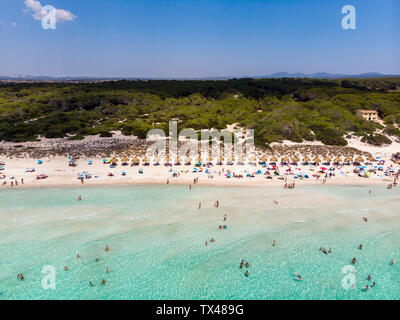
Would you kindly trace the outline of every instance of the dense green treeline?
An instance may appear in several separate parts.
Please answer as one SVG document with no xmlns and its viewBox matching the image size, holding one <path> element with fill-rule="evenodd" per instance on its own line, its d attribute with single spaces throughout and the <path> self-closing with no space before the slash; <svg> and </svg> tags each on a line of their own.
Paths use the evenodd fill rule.
<svg viewBox="0 0 400 320">
<path fill-rule="evenodd" d="M 308 79 L 235 79 L 224 81 L 172 81 L 167 80 L 103 82 L 95 83 L 19 83 L 0 85 L 0 140 L 20 142 L 37 139 L 38 135 L 50 138 L 68 137 L 72 139 L 81 139 L 87 135 L 110 136 L 112 130 L 121 130 L 124 135 L 136 135 L 145 139 L 147 131 L 152 128 L 161 128 L 166 129 L 170 120 L 175 119 L 179 121 L 179 128 L 207 129 L 211 128 L 224 129 L 229 124 L 237 123 L 241 126 L 255 129 L 256 144 L 261 145 L 285 139 L 294 141 L 311 140 L 318 140 L 330 145 L 346 145 L 345 137 L 349 132 L 362 137 L 364 141 L 379 145 L 388 141 L 385 135 L 400 137 L 400 91 L 400 78 L 328 80 Z M 355 114 L 358 109 L 376 109 L 384 122 L 385 126 L 359 119 Z M 376 129 L 383 130 L 381 134 L 376 134 Z"/>
</svg>

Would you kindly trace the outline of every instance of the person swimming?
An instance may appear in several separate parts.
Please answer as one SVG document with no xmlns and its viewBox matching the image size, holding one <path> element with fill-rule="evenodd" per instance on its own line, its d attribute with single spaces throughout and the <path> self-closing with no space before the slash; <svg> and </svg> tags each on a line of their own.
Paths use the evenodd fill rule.
<svg viewBox="0 0 400 320">
<path fill-rule="evenodd" d="M 107 269 L 106 267 L 106 273 L 109 273 L 110 272 L 108 267 Z"/>
<path fill-rule="evenodd" d="M 98 262 L 101 260 L 98 258 L 97 257 L 95 261 Z"/>
<path fill-rule="evenodd" d="M 367 276 L 367 280 L 371 280 L 371 275 L 370 274 Z"/>
<path fill-rule="evenodd" d="M 244 264 L 244 260 L 241 260 L 240 267 L 240 269 L 242 269 Z"/>
<path fill-rule="evenodd" d="M 78 252 L 77 257 L 79 259 L 81 257 L 79 253 Z"/>
<path fill-rule="evenodd" d="M 215 242 L 215 239 L 212 237 L 210 241 L 211 242 Z"/>
<path fill-rule="evenodd" d="M 352 260 L 352 264 L 355 264 L 357 261 L 358 260 L 354 257 Z"/>
<path fill-rule="evenodd" d="M 359 246 L 360 251 L 363 247 L 363 245 L 361 243 Z"/>
<path fill-rule="evenodd" d="M 103 279 L 101 282 L 101 284 L 105 285 L 106 281 Z"/>
<path fill-rule="evenodd" d="M 295 272 L 295 279 L 298 280 L 303 280 L 302 276 L 297 272 Z"/>
<path fill-rule="evenodd" d="M 68 271 L 69 270 L 67 266 L 65 266 L 64 269 L 64 271 Z"/>
<path fill-rule="evenodd" d="M 108 245 L 107 246 L 106 244 L 105 250 L 107 253 L 110 249 Z"/>
<path fill-rule="evenodd" d="M 247 270 L 245 273 L 246 278 L 247 277 L 249 277 L 249 272 Z"/>
<path fill-rule="evenodd" d="M 94 287 L 93 286 L 95 285 L 91 282 L 93 281 L 89 281 L 90 286 Z"/>
<path fill-rule="evenodd" d="M 248 269 L 250 266 L 249 262 L 245 262 L 247 263 L 245 264 Z"/>
</svg>

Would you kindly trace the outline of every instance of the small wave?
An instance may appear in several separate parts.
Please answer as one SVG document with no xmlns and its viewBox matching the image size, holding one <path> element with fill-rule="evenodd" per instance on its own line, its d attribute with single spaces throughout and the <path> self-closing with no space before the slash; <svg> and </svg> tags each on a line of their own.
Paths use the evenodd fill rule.
<svg viewBox="0 0 400 320">
<path fill-rule="evenodd" d="M 142 216 L 134 217 L 127 219 L 127 221 L 138 220 L 139 220 L 150 217 L 152 216 L 148 215 L 146 216 Z"/>
<path fill-rule="evenodd" d="M 76 220 L 89 217 L 95 216 L 98 214 L 96 213 L 94 214 L 92 214 L 80 216 L 75 217 L 65 218 L 65 220 Z"/>
</svg>

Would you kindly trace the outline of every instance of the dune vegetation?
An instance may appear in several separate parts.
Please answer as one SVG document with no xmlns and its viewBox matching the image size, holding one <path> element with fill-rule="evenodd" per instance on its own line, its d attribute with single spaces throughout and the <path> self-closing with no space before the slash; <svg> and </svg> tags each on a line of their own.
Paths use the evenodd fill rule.
<svg viewBox="0 0 400 320">
<path fill-rule="evenodd" d="M 167 129 L 169 120 L 178 120 L 178 129 L 191 128 L 197 130 L 214 128 L 222 130 L 232 123 L 242 127 L 255 129 L 255 141 L 258 146 L 265 146 L 273 142 L 288 140 L 296 142 L 317 140 L 327 145 L 343 146 L 347 144 L 345 137 L 352 135 L 362 137 L 362 141 L 376 145 L 390 143 L 388 137 L 400 140 L 400 78 L 326 80 L 310 79 L 284 79 L 242 79 L 197 81 L 193 80 L 181 81 L 174 80 L 118 81 L 87 83 L 14 83 L 0 84 L 0 140 L 18 142 L 38 140 L 40 137 L 79 140 L 88 135 L 112 136 L 113 131 L 120 131 L 125 135 L 134 135 L 144 139 L 148 130 L 154 128 Z M 377 110 L 382 122 L 369 122 L 356 117 L 357 109 L 368 109 Z"/>
</svg>

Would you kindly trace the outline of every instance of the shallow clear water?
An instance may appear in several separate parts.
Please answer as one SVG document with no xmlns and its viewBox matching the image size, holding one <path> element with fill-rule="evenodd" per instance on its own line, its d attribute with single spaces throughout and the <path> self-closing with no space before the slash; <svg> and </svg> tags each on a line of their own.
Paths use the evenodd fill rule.
<svg viewBox="0 0 400 320">
<path fill-rule="evenodd" d="M 191 190 L 184 186 L 123 186 L 72 188 L 26 189 L 0 189 L 0 300 L 7 299 L 400 299 L 400 264 L 390 265 L 391 258 L 400 260 L 400 189 L 387 190 L 384 186 L 367 187 L 355 186 L 302 186 L 290 191 L 275 187 L 195 187 Z M 355 290 L 342 288 L 343 267 L 350 264 L 353 257 L 357 257 Z M 56 290 L 45 290 L 42 286 L 42 268 L 47 265 L 54 266 L 56 273 Z M 240 259 L 251 262 L 248 279 L 239 267 Z M 361 289 L 372 282 L 366 280 L 368 274 L 372 275 L 375 287 L 366 292 Z M 228 216 L 228 229 L 218 230 L 225 212 Z M 332 248 L 333 253 L 326 255 L 319 251 L 319 247 Z M 294 281 L 294 272 L 302 273 L 303 281 Z M 17 280 L 17 273 L 24 273 L 25 281 Z M 221 205 L 218 209 L 213 207 L 213 202 L 218 199 Z M 365 215 L 370 220 L 366 223 L 361 220 Z M 277 247 L 272 247 L 272 240 L 277 240 Z M 357 249 L 360 242 L 365 246 L 362 250 Z M 104 250 L 106 244 L 112 249 L 108 252 Z M 212 236 L 217 240 L 213 243 L 208 242 Z M 198 202 L 202 200 L 202 209 L 198 209 Z M 106 279 L 106 285 L 99 284 L 102 279 Z M 83 201 L 77 201 L 78 195 L 82 195 Z M 63 271 L 64 266 L 68 266 L 70 271 Z M 104 273 L 107 267 L 111 273 Z M 92 288 L 89 281 L 96 285 Z"/>
</svg>

